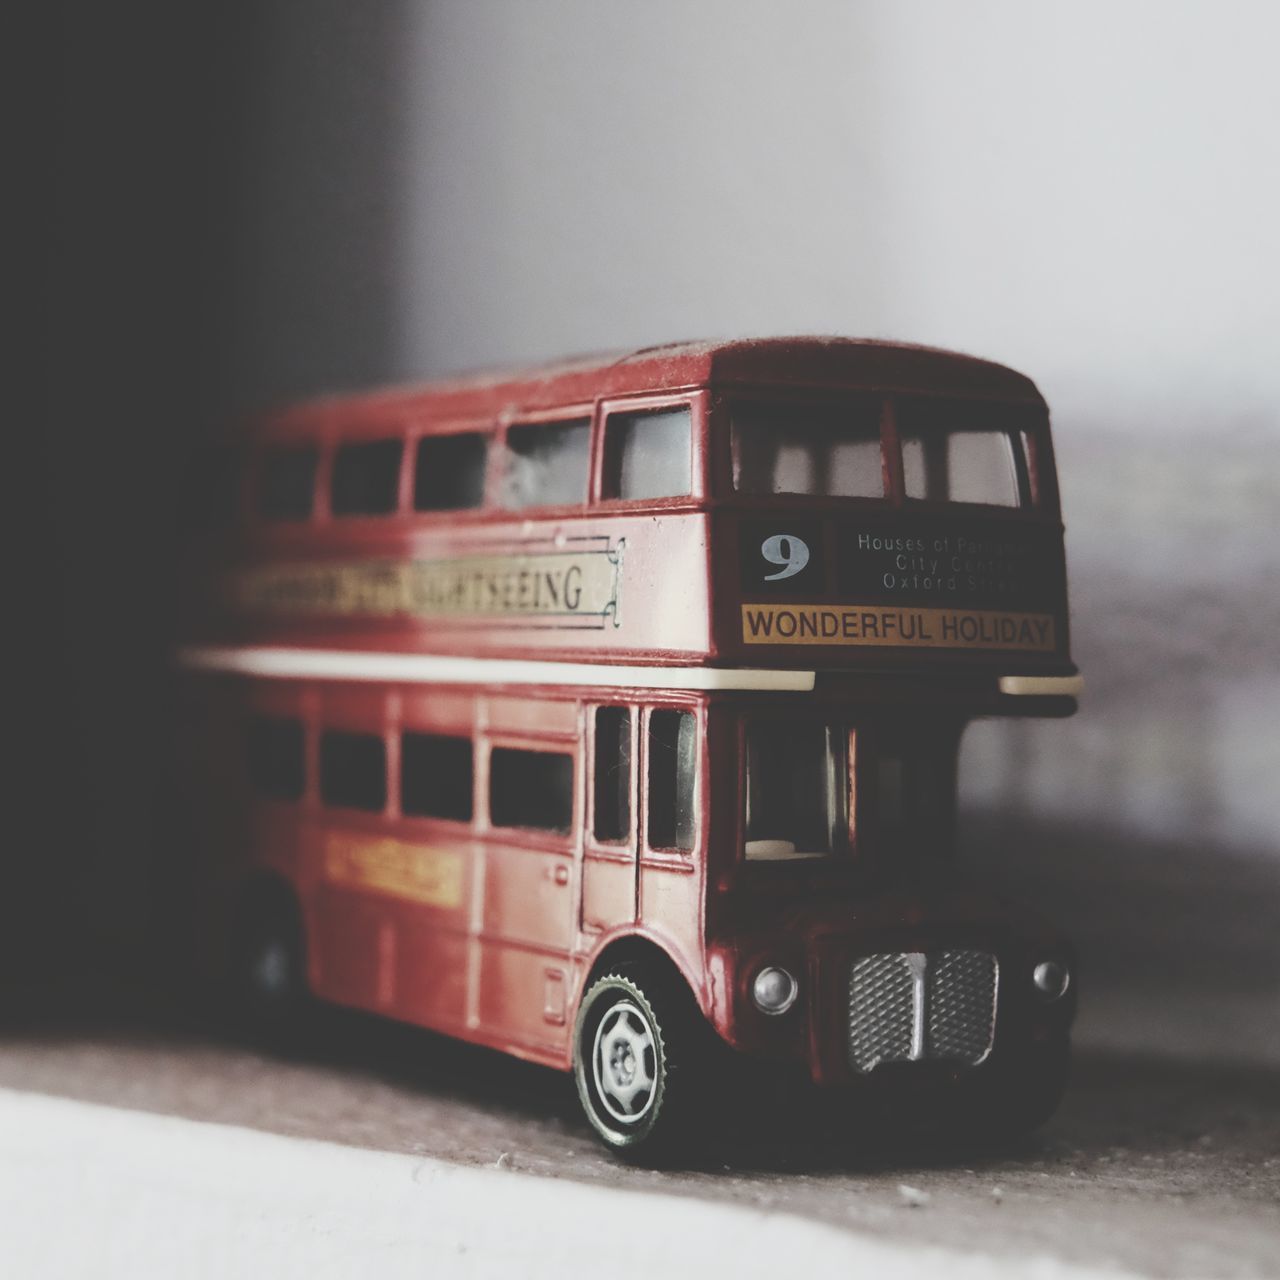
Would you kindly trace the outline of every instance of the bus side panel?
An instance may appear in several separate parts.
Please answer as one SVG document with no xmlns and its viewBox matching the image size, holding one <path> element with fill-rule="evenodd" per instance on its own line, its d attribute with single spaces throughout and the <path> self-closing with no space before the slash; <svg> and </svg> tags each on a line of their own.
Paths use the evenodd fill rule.
<svg viewBox="0 0 1280 1280">
<path fill-rule="evenodd" d="M 636 661 L 663 654 L 698 661 L 711 650 L 708 518 L 705 512 L 673 512 L 544 518 L 486 523 L 480 540 L 475 528 L 419 518 L 412 522 L 388 519 L 356 541 L 340 526 L 312 530 L 302 558 L 294 542 L 266 536 L 251 557 L 222 572 L 217 597 L 232 604 L 209 622 L 210 637 L 241 643 L 515 659 Z M 460 603 L 453 595 L 470 592 Z"/>
<path fill-rule="evenodd" d="M 479 1019 L 487 1035 L 518 1044 L 563 1048 L 567 1034 L 565 1000 L 570 978 L 570 954 L 575 934 L 574 905 L 574 859 L 571 851 L 494 845 L 487 852 L 483 911 Z"/>
<path fill-rule="evenodd" d="M 397 904 L 395 909 L 396 1015 L 408 1021 L 465 1035 L 468 983 L 468 934 L 454 919 L 429 909 Z"/>
<path fill-rule="evenodd" d="M 389 1007 L 390 998 L 381 976 L 387 944 L 380 935 L 387 926 L 385 898 L 349 880 L 336 880 L 329 870 L 340 856 L 357 867 L 369 851 L 376 851 L 382 838 L 376 818 L 362 822 L 344 817 L 320 821 L 313 827 L 306 854 L 315 885 L 312 916 L 316 935 L 310 940 L 312 976 L 316 995 L 336 1003 L 372 1009 Z"/>
<path fill-rule="evenodd" d="M 384 881 L 383 934 L 380 940 L 380 977 L 383 993 L 396 1016 L 437 1029 L 465 1033 L 468 994 L 469 932 L 477 864 L 482 864 L 483 850 L 473 841 L 430 821 L 402 819 L 396 826 L 380 870 Z"/>
<path fill-rule="evenodd" d="M 678 862 L 673 858 L 650 855 L 642 858 L 639 876 L 639 918 L 646 930 L 682 957 L 692 973 L 701 972 L 702 889 L 696 860 L 692 857 Z"/>
</svg>

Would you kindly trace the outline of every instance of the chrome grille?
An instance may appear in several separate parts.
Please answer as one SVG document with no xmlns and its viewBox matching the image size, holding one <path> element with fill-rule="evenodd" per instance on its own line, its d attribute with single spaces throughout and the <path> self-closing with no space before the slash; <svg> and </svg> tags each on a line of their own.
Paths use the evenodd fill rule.
<svg viewBox="0 0 1280 1280">
<path fill-rule="evenodd" d="M 911 955 L 898 953 L 868 956 L 856 960 L 852 967 L 849 998 L 849 1049 L 851 1064 L 859 1071 L 869 1071 L 880 1062 L 910 1060 L 913 1054 L 917 978 Z"/>
<path fill-rule="evenodd" d="M 974 950 L 943 952 L 932 961 L 928 985 L 927 1043 L 930 1057 L 955 1060 L 974 1065 L 983 1060 L 991 1048 L 994 1030 L 997 965 L 994 955 Z"/>
<path fill-rule="evenodd" d="M 848 1042 L 849 1064 L 863 1074 L 883 1062 L 946 1059 L 976 1065 L 988 1055 L 994 1039 L 998 965 L 994 955 L 972 949 L 926 955 L 922 953 L 888 953 L 856 958 L 850 969 Z"/>
</svg>

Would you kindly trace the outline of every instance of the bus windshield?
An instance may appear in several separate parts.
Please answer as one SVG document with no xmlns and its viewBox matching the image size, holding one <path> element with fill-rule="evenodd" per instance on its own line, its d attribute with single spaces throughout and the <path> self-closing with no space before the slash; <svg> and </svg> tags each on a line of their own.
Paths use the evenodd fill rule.
<svg viewBox="0 0 1280 1280">
<path fill-rule="evenodd" d="M 855 730 L 847 724 L 768 719 L 748 722 L 745 739 L 745 859 L 762 862 L 828 858 L 866 845 L 883 854 L 926 857 L 945 852 L 939 845 L 953 808 L 958 727 L 933 722 L 896 733 L 888 727 Z"/>
<path fill-rule="evenodd" d="M 766 721 L 749 724 L 746 739 L 746 819 L 745 854 L 748 860 L 773 861 L 827 856 L 848 846 L 850 798 L 849 732 L 838 725 L 808 722 L 786 723 Z"/>
<path fill-rule="evenodd" d="M 892 475 L 899 457 L 888 458 L 882 439 L 882 404 L 876 398 L 862 397 L 836 402 L 743 401 L 731 409 L 732 482 L 736 493 L 757 496 L 841 497 L 879 499 L 893 496 Z M 1031 505 L 1025 424 L 1006 406 L 903 396 L 894 400 L 903 497 L 907 499 L 1013 508 Z"/>
<path fill-rule="evenodd" d="M 841 404 L 813 403 L 741 403 L 732 411 L 732 452 L 734 488 L 740 493 L 758 495 L 797 495 L 883 498 L 886 492 L 881 454 L 880 407 L 870 399 Z"/>
<path fill-rule="evenodd" d="M 905 400 L 898 405 L 897 419 L 902 455 L 904 493 L 908 499 L 969 503 L 1012 508 L 1030 504 L 1025 440 L 1008 415 L 997 406 L 973 405 L 943 401 Z"/>
</svg>

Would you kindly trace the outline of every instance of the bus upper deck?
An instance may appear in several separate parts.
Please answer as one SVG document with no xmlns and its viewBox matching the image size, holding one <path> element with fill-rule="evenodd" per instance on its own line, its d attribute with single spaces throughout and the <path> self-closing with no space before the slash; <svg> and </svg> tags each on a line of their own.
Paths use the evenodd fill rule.
<svg viewBox="0 0 1280 1280">
<path fill-rule="evenodd" d="M 647 667 L 695 671 L 694 688 L 736 683 L 732 672 L 764 672 L 752 687 L 809 687 L 820 672 L 945 672 L 1005 680 L 1004 690 L 1069 696 L 1072 688 L 1061 521 L 1047 410 L 1031 381 L 999 365 L 929 349 L 835 339 L 781 339 L 668 347 L 508 376 L 480 375 L 413 390 L 317 401 L 259 421 L 199 474 L 206 492 L 191 510 L 224 514 L 221 533 L 205 537 L 203 594 L 194 590 L 189 636 L 210 651 L 308 649 L 320 654 L 451 658 Z"/>
</svg>

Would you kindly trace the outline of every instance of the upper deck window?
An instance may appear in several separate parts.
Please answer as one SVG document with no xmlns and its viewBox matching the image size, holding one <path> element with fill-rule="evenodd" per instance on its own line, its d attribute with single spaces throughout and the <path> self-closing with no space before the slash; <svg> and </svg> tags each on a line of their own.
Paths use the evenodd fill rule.
<svg viewBox="0 0 1280 1280">
<path fill-rule="evenodd" d="M 691 412 L 688 406 L 647 411 L 614 413 L 606 421 L 603 497 L 634 500 L 687 495 L 692 489 Z"/>
<path fill-rule="evenodd" d="M 398 503 L 399 478 L 403 446 L 401 440 L 392 438 L 360 443 L 348 443 L 339 447 L 334 460 L 331 490 L 331 511 L 334 516 L 385 515 L 394 511 Z"/>
<path fill-rule="evenodd" d="M 766 402 L 737 404 L 732 411 L 732 455 L 734 488 L 740 493 L 760 495 L 792 495 L 882 498 L 885 491 L 878 404 L 872 400 L 832 404 Z"/>
<path fill-rule="evenodd" d="M 385 745 L 380 735 L 331 730 L 323 733 L 320 746 L 320 784 L 322 800 L 326 805 L 377 812 L 385 808 L 387 795 L 386 760 Z"/>
<path fill-rule="evenodd" d="M 902 449 L 904 486 L 907 498 L 979 504 L 1012 508 L 1021 505 L 1026 488 L 1026 464 L 1020 433 L 1000 423 L 1000 411 L 981 406 L 903 402 L 897 412 Z"/>
<path fill-rule="evenodd" d="M 318 452 L 314 445 L 270 447 L 262 455 L 257 495 L 257 511 L 263 519 L 277 521 L 302 521 L 308 519 L 312 512 Z"/>
<path fill-rule="evenodd" d="M 507 449 L 502 491 L 503 505 L 512 508 L 580 504 L 586 501 L 590 454 L 590 419 L 571 420 L 512 426 L 507 434 Z"/>
<path fill-rule="evenodd" d="M 476 508 L 483 505 L 488 445 L 486 437 L 481 433 L 470 432 L 439 436 L 424 436 L 418 443 L 416 455 L 414 504 L 417 511 L 438 511 Z"/>
</svg>

